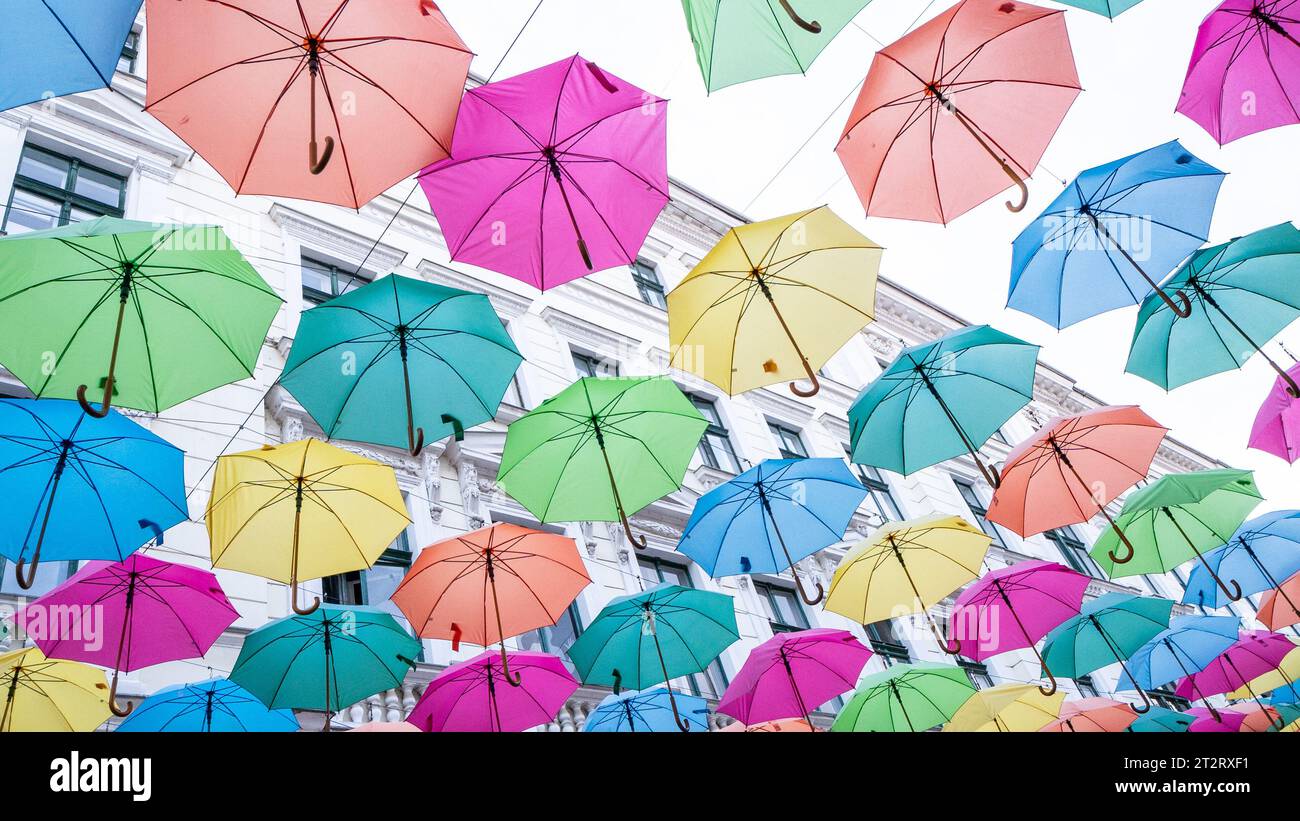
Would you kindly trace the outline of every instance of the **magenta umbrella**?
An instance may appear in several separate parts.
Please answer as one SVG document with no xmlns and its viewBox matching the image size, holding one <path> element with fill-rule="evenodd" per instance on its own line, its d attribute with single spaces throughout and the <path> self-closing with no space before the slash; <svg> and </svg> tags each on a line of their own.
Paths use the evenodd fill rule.
<svg viewBox="0 0 1300 821">
<path fill-rule="evenodd" d="M 94 663 L 114 670 L 108 701 L 115 715 L 126 716 L 135 707 L 130 701 L 124 710 L 116 704 L 118 674 L 169 661 L 202 657 L 213 643 L 239 616 L 212 572 L 135 553 L 120 562 L 91 561 L 66 581 L 26 606 L 17 616 L 18 623 L 48 657 Z"/>
<path fill-rule="evenodd" d="M 1259 696 L 1250 686 L 1251 681 L 1278 668 L 1289 653 L 1296 649 L 1296 644 L 1284 635 L 1266 630 L 1241 631 L 1238 641 L 1226 649 L 1203 669 L 1182 679 L 1175 690 L 1178 695 L 1188 699 L 1231 692 L 1244 687 L 1260 707 L 1264 706 Z M 1285 723 L 1279 716 L 1274 719 L 1279 730 Z"/>
<path fill-rule="evenodd" d="M 1290 382 L 1279 376 L 1275 381 L 1267 397 L 1259 409 L 1249 436 L 1248 447 L 1278 456 L 1293 464 L 1300 458 L 1300 402 L 1289 393 Z M 1300 364 L 1296 364 L 1287 369 L 1287 376 L 1292 380 L 1300 381 Z"/>
<path fill-rule="evenodd" d="M 668 201 L 666 102 L 577 56 L 466 92 L 458 114 L 451 156 L 425 169 L 419 178 L 444 235 L 452 258 L 500 272 L 545 290 L 599 269 L 632 264 L 659 212 Z"/>
<path fill-rule="evenodd" d="M 960 654 L 977 662 L 1005 652 L 1027 648 L 1034 651 L 1050 684 L 1039 689 L 1047 696 L 1057 691 L 1057 681 L 1035 645 L 1045 635 L 1068 619 L 1079 614 L 1088 578 L 1057 563 L 1042 561 L 1026 561 L 990 572 L 963 591 L 956 601 L 949 619 L 949 636 L 959 642 Z"/>
<path fill-rule="evenodd" d="M 778 719 L 802 717 L 810 722 L 810 710 L 855 687 L 864 666 L 873 654 L 850 633 L 836 629 L 817 628 L 794 632 L 779 633 L 752 650 L 747 659 L 719 702 L 717 709 L 747 725 Z"/>
<path fill-rule="evenodd" d="M 1247 718 L 1246 714 L 1231 710 L 1216 711 L 1206 707 L 1196 707 L 1185 711 L 1189 715 L 1194 716 L 1195 720 L 1187 727 L 1187 732 L 1239 732 L 1242 724 Z"/>
<path fill-rule="evenodd" d="M 470 660 L 449 667 L 428 685 L 416 706 L 406 720 L 425 732 L 518 732 L 552 721 L 565 702 L 577 689 L 578 683 L 557 657 L 542 653 L 518 651 L 506 653 L 508 669 L 519 678 L 518 686 L 511 686 L 502 667 L 501 654 L 489 650 Z"/>
</svg>

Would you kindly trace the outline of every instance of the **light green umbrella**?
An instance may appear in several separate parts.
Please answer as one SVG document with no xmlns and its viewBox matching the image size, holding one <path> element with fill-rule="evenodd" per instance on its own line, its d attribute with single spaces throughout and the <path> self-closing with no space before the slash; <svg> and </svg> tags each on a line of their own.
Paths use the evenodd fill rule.
<svg viewBox="0 0 1300 821">
<path fill-rule="evenodd" d="M 863 679 L 854 695 L 838 714 L 831 728 L 832 732 L 921 732 L 949 721 L 957 711 L 976 692 L 965 671 L 958 666 L 923 662 L 898 664 L 881 673 L 874 674 Z"/>
<path fill-rule="evenodd" d="M 1143 0 L 1057 0 L 1063 4 L 1094 12 L 1112 19 L 1139 4 Z"/>
</svg>

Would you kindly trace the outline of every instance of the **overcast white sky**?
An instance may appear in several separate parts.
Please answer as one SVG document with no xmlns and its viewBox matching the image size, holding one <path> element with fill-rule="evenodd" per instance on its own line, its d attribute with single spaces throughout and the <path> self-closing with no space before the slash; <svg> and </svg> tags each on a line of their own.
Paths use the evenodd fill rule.
<svg viewBox="0 0 1300 821">
<path fill-rule="evenodd" d="M 761 80 L 706 95 L 678 0 L 546 0 L 495 76 L 500 79 L 578 52 L 627 80 L 669 99 L 669 171 L 673 176 L 755 219 L 767 218 L 826 203 L 886 249 L 882 273 L 974 323 L 987 323 L 1043 346 L 1043 360 L 1076 378 L 1081 387 L 1113 404 L 1138 403 L 1182 440 L 1234 466 L 1253 469 L 1268 501 L 1258 510 L 1300 506 L 1300 491 L 1290 467 L 1281 459 L 1244 448 L 1255 410 L 1273 383 L 1272 371 L 1257 356 L 1242 370 L 1205 379 L 1169 393 L 1123 371 L 1137 308 L 1124 309 L 1088 320 L 1062 332 L 1004 307 L 1013 239 L 1080 170 L 1177 138 L 1195 154 L 1228 172 L 1210 233 L 1214 243 L 1300 216 L 1300 126 L 1264 132 L 1220 149 L 1202 129 L 1174 111 L 1198 26 L 1219 0 L 1147 0 L 1115 21 L 1070 7 L 1067 19 L 1083 89 L 1030 183 L 1031 201 L 1023 214 L 1009 214 L 999 196 L 946 227 L 865 217 L 833 149 L 876 49 L 907 32 L 918 15 L 927 20 L 952 4 L 947 0 L 873 0 L 822 54 L 808 75 Z M 488 76 L 536 4 L 535 0 L 444 0 L 439 5 L 477 56 L 472 70 Z M 1294 326 L 1282 337 L 1288 348 L 1300 354 L 1300 334 Z M 760 197 L 759 193 L 798 150 L 797 156 Z M 1291 361 L 1274 344 L 1268 347 L 1286 367 Z"/>
</svg>

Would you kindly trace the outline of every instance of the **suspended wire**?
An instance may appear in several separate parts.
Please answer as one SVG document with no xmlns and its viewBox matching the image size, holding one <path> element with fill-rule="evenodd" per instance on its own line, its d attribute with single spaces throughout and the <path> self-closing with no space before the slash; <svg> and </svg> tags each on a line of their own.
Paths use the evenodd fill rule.
<svg viewBox="0 0 1300 821">
<path fill-rule="evenodd" d="M 516 44 L 543 4 L 544 0 L 539 0 L 536 5 L 514 37 L 509 45 L 485 81 L 485 84 L 490 83 Z"/>
</svg>

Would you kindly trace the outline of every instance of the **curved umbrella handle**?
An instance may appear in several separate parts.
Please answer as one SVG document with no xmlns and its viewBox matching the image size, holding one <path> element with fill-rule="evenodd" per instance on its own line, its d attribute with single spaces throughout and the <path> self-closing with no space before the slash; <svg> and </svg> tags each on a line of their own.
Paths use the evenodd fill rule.
<svg viewBox="0 0 1300 821">
<path fill-rule="evenodd" d="M 927 617 L 933 634 L 938 644 L 945 654 L 956 656 L 960 654 L 961 650 L 961 644 L 960 640 L 955 640 L 945 636 L 932 615 L 927 611 Z"/>
<path fill-rule="evenodd" d="M 1124 532 L 1115 524 L 1112 528 L 1120 539 L 1127 551 L 1123 557 L 1118 556 L 1113 549 L 1108 551 L 1108 555 L 1112 562 L 1116 564 L 1125 564 L 1132 560 L 1135 554 L 1135 549 Z"/>
<path fill-rule="evenodd" d="M 1284 371 L 1279 370 L 1280 376 L 1287 384 L 1286 391 L 1292 398 L 1300 398 L 1300 386 L 1290 374 Z"/>
<path fill-rule="evenodd" d="M 1210 571 L 1217 584 L 1220 589 L 1233 603 L 1241 600 L 1243 596 L 1243 591 L 1238 581 L 1234 579 L 1230 580 L 1232 589 L 1229 588 L 1218 574 L 1213 571 Z"/>
<path fill-rule="evenodd" d="M 816 373 L 810 366 L 806 358 L 801 357 L 801 361 L 807 376 L 811 383 L 811 389 L 804 389 L 800 388 L 797 383 L 791 382 L 788 387 L 794 395 L 804 398 L 812 397 L 818 394 L 821 388 L 820 382 Z"/>
<path fill-rule="evenodd" d="M 626 536 L 636 549 L 646 549 L 648 546 L 648 541 L 644 535 L 638 536 L 632 531 L 628 518 L 620 507 L 619 513 L 620 519 Z"/>
<path fill-rule="evenodd" d="M 790 4 L 789 0 L 780 0 L 780 4 L 784 10 L 794 23 L 807 32 L 814 34 L 820 34 L 823 30 L 821 24 L 817 21 L 806 21 L 800 17 Z"/>
<path fill-rule="evenodd" d="M 312 614 L 319 608 L 321 601 L 319 597 L 313 597 L 312 603 L 306 608 L 301 607 L 298 601 L 298 586 L 296 578 L 292 581 L 291 588 L 291 603 L 292 609 L 295 614 L 303 616 Z"/>
<path fill-rule="evenodd" d="M 500 647 L 502 675 L 507 684 L 512 687 L 520 687 L 522 675 L 517 673 L 512 674 L 509 668 L 509 663 L 507 654 L 503 642 Z"/>
<path fill-rule="evenodd" d="M 422 427 L 415 427 L 412 423 L 408 421 L 408 445 L 409 452 L 412 457 L 418 457 L 421 453 L 425 445 L 425 435 Z"/>
<path fill-rule="evenodd" d="M 1162 289 L 1157 287 L 1154 292 L 1165 302 L 1166 306 L 1180 318 L 1187 318 L 1191 316 L 1192 312 L 1192 305 L 1190 300 L 1184 292 L 1180 290 L 1175 292 L 1172 297 Z"/>
<path fill-rule="evenodd" d="M 674 693 L 670 687 L 667 687 L 674 720 L 677 726 L 683 733 L 690 733 L 690 723 L 681 717 L 678 708 Z"/>
<path fill-rule="evenodd" d="M 622 692 L 622 673 L 617 669 L 612 669 L 612 675 L 614 680 L 613 685 L 613 694 L 617 696 Z"/>
<path fill-rule="evenodd" d="M 456 442 L 463 441 L 465 437 L 465 430 L 463 425 L 459 419 L 448 414 L 442 414 L 440 418 L 443 424 L 451 425 L 453 429 L 453 437 Z"/>
<path fill-rule="evenodd" d="M 36 574 L 39 563 L 39 544 L 37 551 L 33 554 L 33 558 L 26 573 L 24 571 L 25 559 L 20 558 L 15 565 L 15 579 L 20 588 L 26 590 L 31 589 L 35 581 Z"/>
<path fill-rule="evenodd" d="M 1010 166 L 1007 162 L 1001 160 L 1001 167 L 1007 175 L 1014 183 L 1020 191 L 1021 198 L 1018 204 L 1010 200 L 1005 203 L 1008 210 L 1014 213 L 1018 213 L 1024 210 L 1028 203 L 1029 193 L 1026 183 Z"/>
<path fill-rule="evenodd" d="M 119 671 L 115 670 L 112 679 L 108 696 L 108 706 L 113 715 L 118 717 L 123 718 L 131 714 L 134 709 L 134 703 L 130 701 L 126 702 L 126 707 L 124 708 L 118 706 L 116 694 L 117 692 Z"/>
<path fill-rule="evenodd" d="M 803 581 L 799 575 L 791 567 L 792 573 L 794 576 L 800 597 L 807 606 L 814 606 L 820 603 L 824 599 L 825 595 L 824 587 L 820 581 L 814 581 L 816 588 L 816 592 L 815 596 L 810 596 L 805 590 Z"/>
<path fill-rule="evenodd" d="M 318 142 L 313 138 L 309 144 L 309 170 L 312 175 L 319 175 L 324 172 L 332 157 L 335 145 L 334 139 L 330 136 L 326 136 L 324 152 L 318 154 Z"/>
<path fill-rule="evenodd" d="M 1043 663 L 1042 668 L 1044 673 L 1050 682 L 1047 686 L 1039 685 L 1039 691 L 1045 696 L 1052 696 L 1058 691 L 1058 683 L 1053 673 L 1047 665 Z"/>
<path fill-rule="evenodd" d="M 76 394 L 78 403 L 86 414 L 99 419 L 106 418 L 111 407 L 114 379 L 110 375 L 105 381 L 104 395 L 99 409 L 94 408 L 86 398 L 88 388 L 85 384 L 78 386 Z"/>
<path fill-rule="evenodd" d="M 1153 705 L 1145 691 L 1140 688 L 1138 688 L 1139 695 L 1141 696 L 1143 703 L 1142 705 L 1130 705 L 1133 710 L 1139 714 L 1144 714 L 1148 713 Z"/>
</svg>

